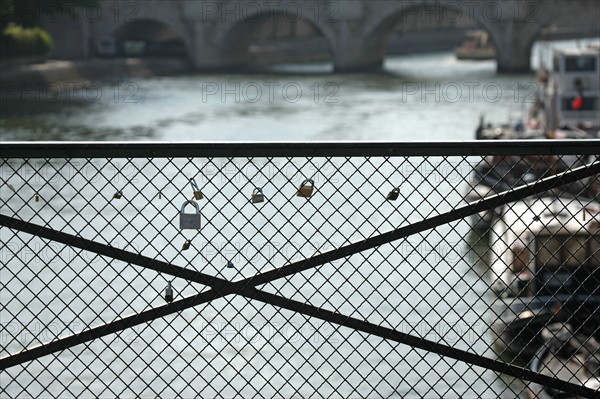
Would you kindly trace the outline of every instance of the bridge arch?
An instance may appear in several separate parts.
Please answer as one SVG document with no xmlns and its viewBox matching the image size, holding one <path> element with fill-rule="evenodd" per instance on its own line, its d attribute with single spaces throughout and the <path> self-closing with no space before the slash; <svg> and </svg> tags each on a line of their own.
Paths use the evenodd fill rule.
<svg viewBox="0 0 600 399">
<path fill-rule="evenodd" d="M 177 31 L 177 27 L 155 18 L 143 18 L 124 23 L 118 26 L 113 30 L 111 35 L 115 41 L 117 55 L 122 56 L 151 57 L 189 57 L 189 40 L 184 32 Z"/>
<path fill-rule="evenodd" d="M 252 62 L 250 47 L 256 39 L 256 34 L 267 25 L 272 24 L 276 19 L 287 21 L 291 23 L 298 21 L 304 22 L 313 29 L 316 34 L 324 39 L 326 46 L 326 51 L 332 61 L 334 57 L 335 43 L 335 33 L 309 16 L 302 13 L 301 8 L 276 9 L 260 10 L 260 9 L 255 12 L 249 12 L 241 18 L 230 25 L 226 30 L 222 37 L 222 42 L 221 57 L 230 68 L 246 68 L 251 66 Z"/>
<path fill-rule="evenodd" d="M 432 4 L 422 2 L 402 5 L 396 9 L 393 9 L 377 18 L 372 19 L 364 31 L 364 48 L 361 50 L 369 57 L 368 64 L 382 67 L 386 54 L 388 42 L 394 30 L 397 25 L 407 21 L 411 15 L 415 15 L 426 16 L 428 12 L 431 13 Z M 460 2 L 436 2 L 434 11 L 435 13 L 432 18 L 449 18 L 453 19 L 466 18 L 473 22 L 476 28 L 486 31 L 492 43 L 496 49 L 502 48 L 499 43 L 496 31 L 488 26 L 486 21 L 480 15 L 464 8 Z"/>
</svg>

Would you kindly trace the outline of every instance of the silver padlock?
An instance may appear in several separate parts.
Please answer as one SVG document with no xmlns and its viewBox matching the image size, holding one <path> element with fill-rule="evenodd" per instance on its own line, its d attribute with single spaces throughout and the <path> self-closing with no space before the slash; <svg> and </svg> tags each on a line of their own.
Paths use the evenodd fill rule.
<svg viewBox="0 0 600 399">
<path fill-rule="evenodd" d="M 192 200 L 188 200 L 183 203 L 181 207 L 180 216 L 180 229 L 200 229 L 201 223 L 200 207 L 196 202 Z M 191 205 L 195 207 L 195 213 L 184 213 L 186 205 Z"/>
<path fill-rule="evenodd" d="M 305 179 L 302 183 L 297 193 L 297 196 L 307 198 L 307 199 L 311 197 L 313 193 L 314 185 L 314 180 L 310 179 Z"/>
<path fill-rule="evenodd" d="M 260 203 L 264 202 L 265 198 L 261 188 L 256 187 L 253 192 L 251 198 L 251 202 L 254 203 Z"/>
<path fill-rule="evenodd" d="M 196 179 L 190 179 L 190 183 L 192 187 L 194 193 L 194 197 L 196 200 L 200 200 L 203 199 L 203 195 L 198 186 L 195 180 Z"/>
</svg>

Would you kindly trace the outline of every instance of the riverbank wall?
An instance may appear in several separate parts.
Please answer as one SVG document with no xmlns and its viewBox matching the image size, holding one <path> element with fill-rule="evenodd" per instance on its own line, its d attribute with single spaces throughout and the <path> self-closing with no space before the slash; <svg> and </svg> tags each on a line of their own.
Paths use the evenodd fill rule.
<svg viewBox="0 0 600 399">
<path fill-rule="evenodd" d="M 80 61 L 51 60 L 41 63 L 1 67 L 0 72 L 0 81 L 3 91 L 10 90 L 12 86 L 17 86 L 30 83 L 51 85 L 68 82 L 79 83 L 120 80 L 132 77 L 144 77 L 183 74 L 192 72 L 192 66 L 188 60 L 184 59 L 156 58 L 116 58 L 114 59 L 95 59 Z"/>
</svg>

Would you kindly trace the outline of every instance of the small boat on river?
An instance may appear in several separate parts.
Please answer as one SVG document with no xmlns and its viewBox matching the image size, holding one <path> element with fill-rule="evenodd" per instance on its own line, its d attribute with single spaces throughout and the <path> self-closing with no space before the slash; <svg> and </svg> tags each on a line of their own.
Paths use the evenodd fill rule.
<svg viewBox="0 0 600 399">
<path fill-rule="evenodd" d="M 462 45 L 455 48 L 454 52 L 457 59 L 462 60 L 473 60 L 477 61 L 482 60 L 488 60 L 495 59 L 496 55 L 496 52 L 487 32 L 482 30 L 471 30 L 466 32 L 466 38 Z"/>
</svg>

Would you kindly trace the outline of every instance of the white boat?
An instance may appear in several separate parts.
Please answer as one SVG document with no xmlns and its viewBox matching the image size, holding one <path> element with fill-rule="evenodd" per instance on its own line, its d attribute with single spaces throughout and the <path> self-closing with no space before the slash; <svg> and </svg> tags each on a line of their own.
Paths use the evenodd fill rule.
<svg viewBox="0 0 600 399">
<path fill-rule="evenodd" d="M 491 288 L 499 296 L 494 306 L 494 322 L 492 327 L 497 336 L 496 344 L 501 350 L 525 358 L 530 358 L 544 342 L 539 333 L 551 323 L 570 323 L 577 329 L 583 328 L 596 334 L 600 333 L 600 217 L 600 193 L 595 193 L 594 198 L 587 198 L 583 196 L 548 196 L 518 202 L 508 205 L 493 224 L 490 239 L 492 256 L 491 273 Z"/>
<path fill-rule="evenodd" d="M 503 351 L 528 359 L 537 351 L 544 342 L 539 333 L 551 323 L 571 323 L 578 329 L 584 328 L 596 334 L 600 331 L 600 316 L 598 312 L 600 304 L 600 207 L 597 203 L 570 198 L 542 198 L 529 203 L 516 203 L 494 224 L 491 241 L 494 260 L 491 272 L 493 290 L 500 296 L 494 305 L 495 321 L 492 327 L 497 336 L 496 344 Z"/>
<path fill-rule="evenodd" d="M 589 46 L 581 49 L 554 50 L 552 64 L 552 70 L 548 75 L 548 79 L 542 79 L 539 83 L 539 89 L 543 105 L 545 130 L 550 138 L 561 138 L 573 131 L 585 132 L 590 139 L 600 137 L 600 46 Z"/>
<path fill-rule="evenodd" d="M 559 197 L 546 197 L 512 203 L 501 213 L 501 217 L 493 223 L 490 238 L 493 259 L 491 265 L 492 273 L 495 277 L 492 288 L 500 297 L 531 297 L 538 294 L 539 289 L 531 286 L 534 278 L 541 278 L 541 268 L 552 266 L 570 274 L 570 267 L 577 268 L 586 261 L 600 262 L 600 248 L 598 240 L 600 239 L 600 204 L 592 198 L 561 196 Z M 587 243 L 597 245 L 580 252 Z M 567 277 L 557 274 L 553 274 L 552 278 Z M 588 254 L 595 254 L 588 260 Z M 558 281 L 548 280 L 550 284 Z M 600 281 L 595 283 L 600 287 Z"/>
<path fill-rule="evenodd" d="M 526 117 L 502 125 L 484 124 L 482 117 L 476 132 L 476 139 L 527 139 L 534 138 L 569 139 L 600 138 L 600 45 L 562 50 L 554 49 L 552 56 L 552 67 L 551 71 L 542 66 L 536 73 L 537 88 L 536 97 Z"/>
</svg>

